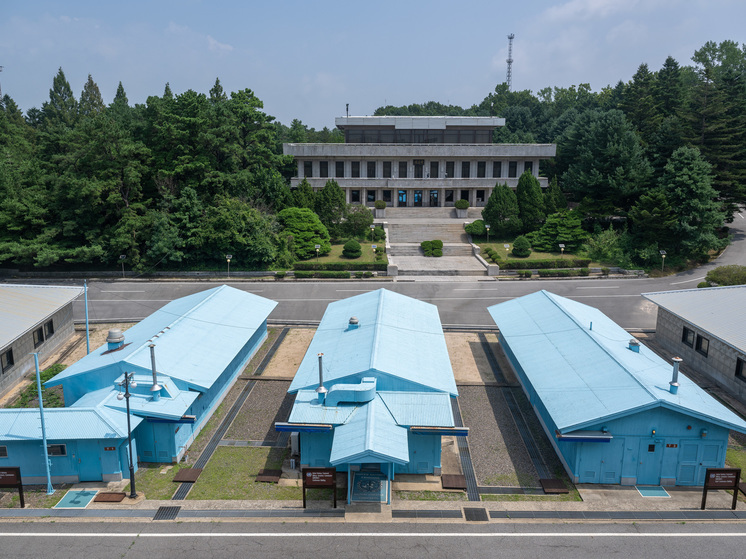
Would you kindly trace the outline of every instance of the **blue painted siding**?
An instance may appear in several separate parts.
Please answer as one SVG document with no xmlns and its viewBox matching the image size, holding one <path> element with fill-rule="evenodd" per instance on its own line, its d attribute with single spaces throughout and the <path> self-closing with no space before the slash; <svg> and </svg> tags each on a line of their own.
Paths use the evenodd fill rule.
<svg viewBox="0 0 746 559">
<path fill-rule="evenodd" d="M 405 465 L 401 465 L 395 464 L 395 472 L 406 474 L 433 474 L 435 468 L 441 468 L 441 437 L 436 435 L 415 435 L 408 432 L 409 458 L 409 463 Z"/>
</svg>

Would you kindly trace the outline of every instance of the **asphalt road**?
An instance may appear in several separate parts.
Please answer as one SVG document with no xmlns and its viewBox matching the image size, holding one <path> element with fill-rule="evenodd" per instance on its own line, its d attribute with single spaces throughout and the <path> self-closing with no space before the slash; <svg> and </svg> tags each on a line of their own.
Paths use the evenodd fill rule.
<svg viewBox="0 0 746 559">
<path fill-rule="evenodd" d="M 144 559 L 177 557 L 181 559 L 194 558 L 261 557 L 265 559 L 307 557 L 366 557 L 450 559 L 489 557 L 508 557 L 518 559 L 576 559 L 618 556 L 658 559 L 697 557 L 732 559 L 741 556 L 746 537 L 742 524 L 718 523 L 675 524 L 671 523 L 577 524 L 490 523 L 477 525 L 459 524 L 430 524 L 280 523 L 131 523 L 67 522 L 63 524 L 45 523 L 6 524 L 0 527 L 0 543 L 3 557 L 107 558 Z"/>
</svg>

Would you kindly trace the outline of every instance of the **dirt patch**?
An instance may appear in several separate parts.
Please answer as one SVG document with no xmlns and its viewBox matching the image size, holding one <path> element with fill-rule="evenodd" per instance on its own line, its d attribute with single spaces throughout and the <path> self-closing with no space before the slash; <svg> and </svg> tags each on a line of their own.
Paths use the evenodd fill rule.
<svg viewBox="0 0 746 559">
<path fill-rule="evenodd" d="M 263 373 L 267 376 L 293 379 L 315 333 L 314 329 L 293 328 L 289 330 L 283 341 Z"/>
<path fill-rule="evenodd" d="M 496 380 L 479 334 L 470 332 L 464 333 L 446 333 L 445 338 L 456 383 L 470 383 L 495 382 Z M 491 333 L 493 340 L 488 339 L 490 352 L 497 353 L 492 346 L 497 344 L 497 337 Z"/>
</svg>

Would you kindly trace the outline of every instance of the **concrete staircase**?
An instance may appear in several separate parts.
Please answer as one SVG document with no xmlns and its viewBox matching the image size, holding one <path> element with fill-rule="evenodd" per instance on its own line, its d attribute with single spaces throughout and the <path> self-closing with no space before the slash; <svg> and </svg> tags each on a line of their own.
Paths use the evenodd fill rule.
<svg viewBox="0 0 746 559">
<path fill-rule="evenodd" d="M 383 221 L 403 219 L 411 220 L 428 219 L 457 219 L 455 207 L 439 207 L 409 208 L 388 207 L 385 211 L 386 217 L 375 221 Z M 481 219 L 481 212 L 483 208 L 468 208 L 467 213 L 468 217 L 462 220 L 472 221 L 476 219 Z"/>
<path fill-rule="evenodd" d="M 389 253 L 394 256 L 423 256 L 423 251 L 422 251 L 419 243 L 399 243 L 395 244 L 392 244 Z M 461 243 L 457 244 L 444 244 L 443 249 L 443 257 L 457 256 L 470 257 L 473 253 L 470 245 Z"/>
<path fill-rule="evenodd" d="M 423 241 L 439 239 L 446 243 L 468 243 L 468 237 L 464 230 L 464 221 L 457 221 L 454 223 L 406 223 L 388 222 L 388 228 L 389 242 L 392 244 L 407 243 L 419 243 Z"/>
</svg>

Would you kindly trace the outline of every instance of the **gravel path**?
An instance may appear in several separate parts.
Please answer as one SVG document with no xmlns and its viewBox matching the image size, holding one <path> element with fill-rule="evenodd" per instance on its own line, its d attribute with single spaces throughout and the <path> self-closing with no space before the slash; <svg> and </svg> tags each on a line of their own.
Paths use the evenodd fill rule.
<svg viewBox="0 0 746 559">
<path fill-rule="evenodd" d="M 294 395 L 288 395 L 287 391 L 290 385 L 290 381 L 258 381 L 227 432 L 224 438 L 236 440 L 259 440 L 276 441 L 280 434 L 274 430 L 274 422 L 279 421 L 287 421 L 294 399 Z"/>
</svg>

